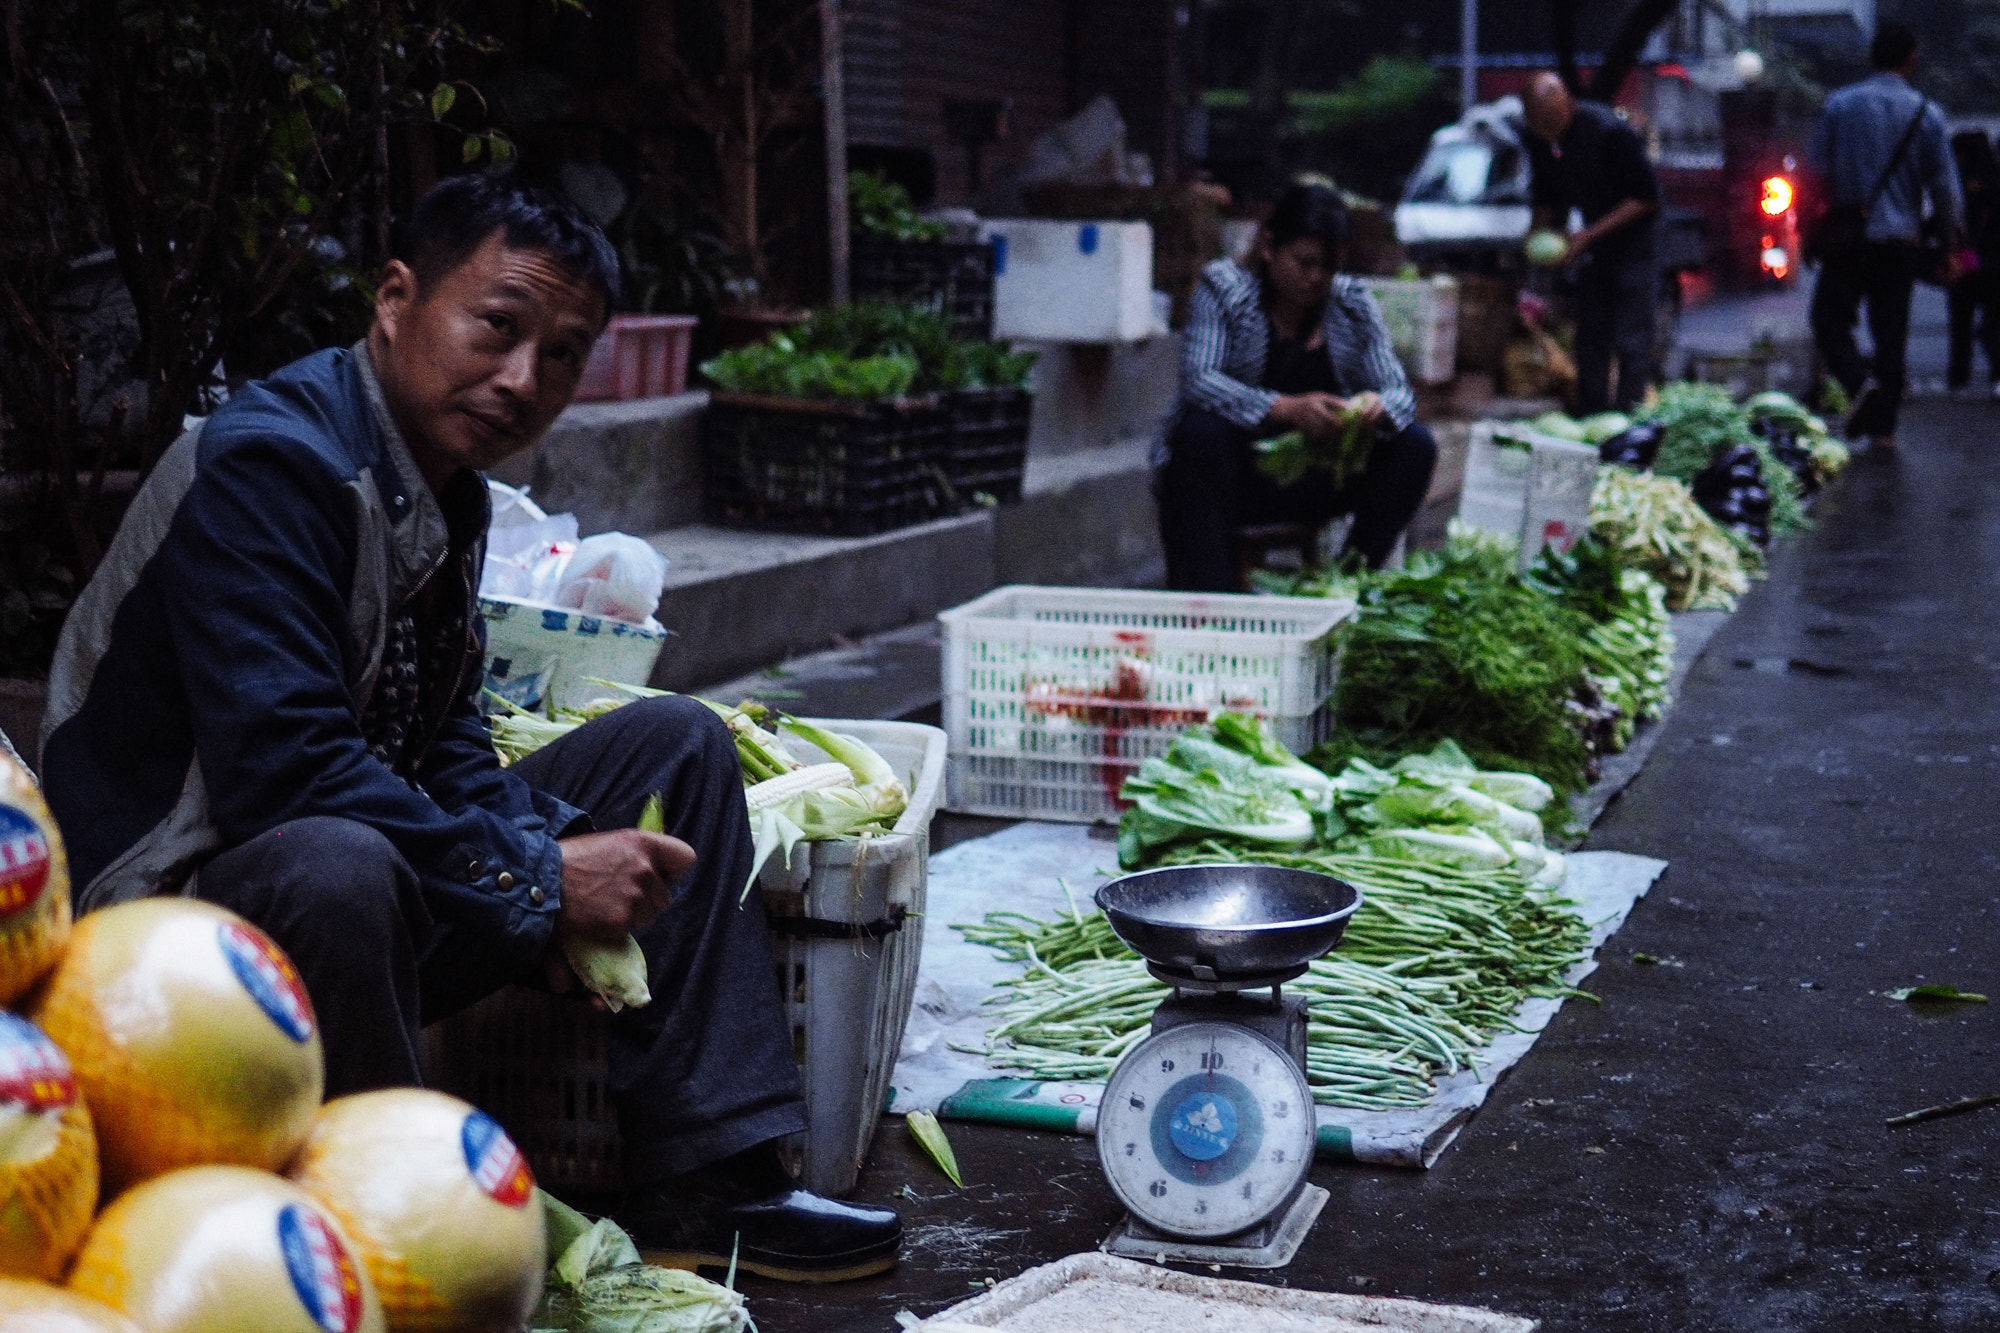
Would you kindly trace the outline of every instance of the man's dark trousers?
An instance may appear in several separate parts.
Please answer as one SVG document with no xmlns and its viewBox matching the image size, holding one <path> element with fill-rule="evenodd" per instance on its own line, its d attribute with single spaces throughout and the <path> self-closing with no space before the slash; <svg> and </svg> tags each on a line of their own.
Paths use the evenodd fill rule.
<svg viewBox="0 0 2000 1333">
<path fill-rule="evenodd" d="M 1828 370 L 1860 407 L 1859 396 L 1871 373 L 1869 362 L 1859 351 L 1853 331 L 1863 299 L 1867 303 L 1869 328 L 1874 347 L 1872 377 L 1880 390 L 1875 405 L 1852 423 L 1855 434 L 1893 436 L 1906 386 L 1906 351 L 1917 258 L 1915 246 L 1873 243 L 1835 249 L 1822 258 L 1811 309 L 1811 322 L 1817 346 Z"/>
<path fill-rule="evenodd" d="M 750 847 L 737 752 L 726 725 L 704 705 L 681 696 L 631 702 L 518 763 L 514 771 L 531 785 L 589 813 L 597 829 L 633 828 L 649 794 L 662 795 L 667 832 L 688 842 L 701 860 L 673 889 L 673 905 L 638 937 L 648 961 L 652 1004 L 609 1019 L 611 1074 L 630 1176 L 637 1182 L 680 1173 L 805 1126 L 804 1105 L 758 894 L 738 903 L 749 872 Z M 375 1088 L 421 1084 L 418 1029 L 512 982 L 535 984 L 540 978 L 508 975 L 491 962 L 492 949 L 435 921 L 411 868 L 382 835 L 359 822 L 310 817 L 280 826 L 211 860 L 199 873 L 196 893 L 253 920 L 271 934 L 299 968 L 322 1025 L 329 1097 Z"/>
<path fill-rule="evenodd" d="M 1659 280 L 1655 251 L 1649 241 L 1606 242 L 1603 249 L 1587 255 L 1577 278 L 1575 354 L 1578 376 L 1579 410 L 1585 414 L 1632 408 L 1644 395 L 1654 372 L 1653 356 Z M 1610 387 L 1610 370 L 1615 356 L 1619 371 L 1615 403 Z"/>
</svg>

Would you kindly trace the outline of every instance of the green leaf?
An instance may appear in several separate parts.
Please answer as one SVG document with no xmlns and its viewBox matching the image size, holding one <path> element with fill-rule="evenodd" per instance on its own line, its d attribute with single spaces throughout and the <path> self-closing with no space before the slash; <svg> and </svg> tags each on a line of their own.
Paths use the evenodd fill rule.
<svg viewBox="0 0 2000 1333">
<path fill-rule="evenodd" d="M 482 140 L 479 136 L 467 136 L 462 145 L 462 162 L 471 163 L 478 157 L 481 150 Z"/>
<path fill-rule="evenodd" d="M 288 82 L 288 94 L 296 95 L 304 91 L 313 84 L 312 75 L 302 72 L 292 74 Z"/>
<path fill-rule="evenodd" d="M 905 1118 L 911 1135 L 955 1186 L 963 1187 L 963 1182 L 951 1145 L 935 1115 L 928 1111 L 912 1111 Z"/>
<path fill-rule="evenodd" d="M 664 833 L 663 806 L 662 797 L 658 792 L 648 797 L 635 827 L 641 831 Z"/>
<path fill-rule="evenodd" d="M 439 83 L 433 90 L 430 96 L 430 108 L 432 116 L 436 119 L 441 119 L 450 111 L 456 100 L 456 89 L 449 83 Z"/>
<path fill-rule="evenodd" d="M 1983 994 L 1962 992 L 1950 986 L 1937 984 L 1927 984 L 1914 987 L 1903 988 L 1886 992 L 1889 998 L 1909 1002 L 1963 1002 L 1986 1003 L 1989 998 Z"/>
<path fill-rule="evenodd" d="M 509 137 L 497 131 L 490 131 L 486 137 L 487 148 L 491 161 L 497 164 L 511 159 L 514 154 L 514 145 Z"/>
</svg>

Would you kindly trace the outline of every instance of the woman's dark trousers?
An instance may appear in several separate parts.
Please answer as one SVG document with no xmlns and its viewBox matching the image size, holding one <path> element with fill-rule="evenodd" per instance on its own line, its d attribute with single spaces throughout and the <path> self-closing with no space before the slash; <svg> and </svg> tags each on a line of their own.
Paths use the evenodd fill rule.
<svg viewBox="0 0 2000 1333">
<path fill-rule="evenodd" d="M 1437 458 L 1437 444 L 1427 428 L 1417 423 L 1376 443 L 1361 475 L 1338 487 L 1329 473 L 1315 469 L 1294 486 L 1280 487 L 1255 468 L 1252 434 L 1215 414 L 1192 408 L 1183 414 L 1168 440 L 1169 456 L 1160 479 L 1160 509 L 1170 589 L 1199 592 L 1240 592 L 1235 536 L 1242 526 L 1293 522 L 1318 528 L 1342 513 L 1355 515 L 1344 549 L 1377 569 L 1389 558 L 1397 539 L 1425 499 Z"/>
</svg>

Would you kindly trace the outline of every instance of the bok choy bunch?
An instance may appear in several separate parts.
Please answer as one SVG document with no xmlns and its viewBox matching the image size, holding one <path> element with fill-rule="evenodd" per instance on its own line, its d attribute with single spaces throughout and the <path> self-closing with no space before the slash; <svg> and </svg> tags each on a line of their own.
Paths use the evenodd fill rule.
<svg viewBox="0 0 2000 1333">
<path fill-rule="evenodd" d="M 1295 757 L 1272 737 L 1261 720 L 1241 714 L 1224 713 L 1212 723 L 1192 728 L 1174 742 L 1165 756 L 1147 759 L 1121 789 L 1121 797 L 1132 803 L 1121 820 L 1119 842 L 1120 863 L 1130 869 L 1145 862 L 1161 848 L 1184 840 L 1211 837 L 1239 839 L 1274 848 L 1304 845 L 1316 837 L 1315 811 L 1325 809 L 1333 794 L 1328 776 Z"/>
</svg>

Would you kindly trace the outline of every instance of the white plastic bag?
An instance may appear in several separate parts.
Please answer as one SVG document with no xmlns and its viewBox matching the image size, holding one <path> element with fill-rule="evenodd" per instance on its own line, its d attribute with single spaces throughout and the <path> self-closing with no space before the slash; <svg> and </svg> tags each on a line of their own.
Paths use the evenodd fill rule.
<svg viewBox="0 0 2000 1333">
<path fill-rule="evenodd" d="M 546 515 L 525 492 L 488 480 L 492 509 L 480 595 L 546 603 L 552 602 L 578 544 L 578 525 L 573 514 Z"/>
<path fill-rule="evenodd" d="M 651 620 L 661 598 L 668 561 L 643 540 L 625 533 L 611 532 L 587 537 L 577 545 L 554 601 L 555 605 L 580 609 L 587 614 L 643 624 Z"/>
</svg>

